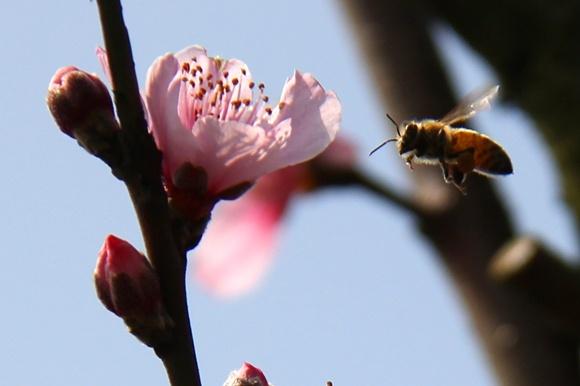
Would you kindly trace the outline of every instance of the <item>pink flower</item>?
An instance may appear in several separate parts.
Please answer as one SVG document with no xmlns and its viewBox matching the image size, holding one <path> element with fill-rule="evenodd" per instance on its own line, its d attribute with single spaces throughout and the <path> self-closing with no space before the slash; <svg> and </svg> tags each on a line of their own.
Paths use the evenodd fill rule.
<svg viewBox="0 0 580 386">
<path fill-rule="evenodd" d="M 196 279 L 208 292 L 223 298 L 242 295 L 255 287 L 265 275 L 271 265 L 277 244 L 282 219 L 292 198 L 302 192 L 309 191 L 314 185 L 308 162 L 276 171 L 261 178 L 249 192 L 236 201 L 222 203 L 216 209 L 200 244 L 196 250 L 193 262 L 193 271 Z M 312 161 L 339 167 L 351 167 L 356 159 L 353 147 L 349 142 L 339 137 L 320 155 Z"/>
<path fill-rule="evenodd" d="M 62 132 L 74 138 L 76 130 L 87 127 L 95 127 L 100 120 L 114 121 L 112 100 L 106 87 L 97 75 L 88 73 L 73 66 L 67 66 L 58 69 L 49 82 L 47 98 L 47 104 L 49 109 Z"/>
<path fill-rule="evenodd" d="M 177 174 L 188 164 L 196 171 L 196 187 L 199 196 L 199 186 L 203 186 L 206 198 L 215 199 L 225 192 L 243 184 L 252 183 L 259 177 L 281 168 L 309 160 L 324 150 L 333 140 L 340 126 L 341 108 L 340 103 L 334 93 L 325 91 L 312 75 L 296 71 L 286 82 L 279 103 L 273 107 L 268 106 L 263 85 L 256 86 L 246 65 L 237 59 L 226 60 L 209 57 L 205 49 L 198 46 L 191 46 L 175 54 L 167 54 L 155 60 L 148 72 L 144 98 L 147 106 L 150 128 L 158 147 L 163 152 L 163 165 L 166 187 L 171 197 L 179 197 L 180 186 L 176 181 Z"/>
<path fill-rule="evenodd" d="M 98 255 L 97 263 L 94 273 L 94 278 L 98 297 L 107 309 L 124 319 L 131 332 L 146 343 L 152 345 L 154 340 L 165 334 L 167 328 L 171 323 L 163 307 L 159 283 L 157 276 L 146 257 L 135 249 L 131 244 L 113 235 L 108 235 Z"/>
<path fill-rule="evenodd" d="M 224 384 L 224 386 L 268 386 L 269 384 L 265 376 L 262 371 L 251 364 L 246 362 L 245 361 L 240 369 L 231 372 Z"/>
</svg>

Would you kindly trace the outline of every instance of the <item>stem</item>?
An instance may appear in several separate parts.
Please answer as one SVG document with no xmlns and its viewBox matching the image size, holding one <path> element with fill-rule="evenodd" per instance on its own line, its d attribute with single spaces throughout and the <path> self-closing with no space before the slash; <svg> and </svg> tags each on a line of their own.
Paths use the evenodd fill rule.
<svg viewBox="0 0 580 386">
<path fill-rule="evenodd" d="M 161 181 L 161 156 L 147 130 L 147 125 L 139 91 L 128 33 L 123 20 L 121 4 L 119 0 L 97 0 L 105 44 L 108 56 L 118 116 L 122 130 L 121 144 L 125 157 L 124 171 L 123 175 L 139 221 L 148 255 L 159 277 L 164 302 L 168 312 L 175 324 L 171 341 L 155 347 L 155 352 L 163 362 L 172 386 L 201 386 L 201 382 L 194 347 L 187 305 L 185 283 L 186 260 L 184 252 L 180 252 L 173 235 L 167 200 Z"/>
<path fill-rule="evenodd" d="M 398 193 L 390 187 L 380 183 L 358 170 L 350 168 L 345 168 L 331 167 L 318 162 L 313 162 L 311 165 L 311 170 L 314 176 L 315 184 L 319 187 L 356 186 L 364 189 L 404 211 L 417 215 L 421 215 L 424 211 L 415 202 Z"/>
</svg>

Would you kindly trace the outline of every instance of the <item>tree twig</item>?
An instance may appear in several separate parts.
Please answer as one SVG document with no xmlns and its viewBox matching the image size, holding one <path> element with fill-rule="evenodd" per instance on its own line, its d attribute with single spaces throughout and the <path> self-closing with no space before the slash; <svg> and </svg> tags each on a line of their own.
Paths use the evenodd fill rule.
<svg viewBox="0 0 580 386">
<path fill-rule="evenodd" d="M 152 137 L 148 134 L 144 111 L 141 101 L 128 33 L 123 20 L 121 4 L 119 0 L 97 0 L 103 33 L 108 56 L 117 110 L 122 130 L 121 143 L 125 154 L 122 174 L 131 197 L 141 228 L 148 255 L 158 274 L 165 305 L 175 324 L 172 339 L 164 345 L 155 347 L 155 351 L 165 365 L 172 386 L 201 386 L 201 382 L 195 352 L 187 307 L 185 285 L 185 257 L 179 251 L 172 232 L 167 199 L 161 181 L 161 157 L 155 146 Z"/>
</svg>

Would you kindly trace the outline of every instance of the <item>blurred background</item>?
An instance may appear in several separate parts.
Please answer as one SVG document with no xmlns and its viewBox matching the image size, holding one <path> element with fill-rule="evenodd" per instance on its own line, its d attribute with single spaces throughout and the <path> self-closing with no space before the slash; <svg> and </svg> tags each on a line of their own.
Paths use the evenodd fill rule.
<svg viewBox="0 0 580 386">
<path fill-rule="evenodd" d="M 261 368 L 274 385 L 323 385 L 327 379 L 338 385 L 457 385 L 488 386 L 496 384 L 461 303 L 431 247 L 415 230 L 415 221 L 400 210 L 357 188 L 326 190 L 294 200 L 283 225 L 280 245 L 271 272 L 252 294 L 226 301 L 211 297 L 190 279 L 189 305 L 203 385 L 221 385 L 229 372 L 246 360 Z M 0 156 L 3 171 L 1 239 L 3 250 L 0 302 L 5 306 L 0 325 L 0 385 L 167 385 L 165 370 L 152 351 L 127 333 L 121 321 L 102 307 L 95 295 L 92 277 L 97 252 L 107 234 L 113 233 L 144 249 L 128 194 L 100 160 L 90 156 L 57 129 L 44 104 L 48 82 L 57 68 L 70 64 L 104 76 L 93 51 L 103 42 L 95 2 L 58 1 L 34 3 L 11 2 L 0 15 L 2 60 L 0 106 L 2 121 L 2 150 Z M 404 192 L 413 186 L 403 161 L 390 146 L 368 159 L 367 152 L 391 134 L 386 112 L 342 6 L 337 1 L 295 1 L 199 2 L 181 0 L 169 2 L 124 1 L 124 14 L 131 38 L 139 82 L 143 85 L 147 68 L 158 55 L 194 44 L 204 45 L 211 55 L 240 58 L 248 64 L 256 81 L 266 83 L 271 98 L 276 101 L 284 81 L 295 68 L 314 74 L 326 88 L 336 91 L 343 104 L 343 131 L 359 148 L 361 169 Z M 519 232 L 539 236 L 547 245 L 569 259 L 579 252 L 572 219 L 562 201 L 558 169 L 526 113 L 498 99 L 492 109 L 478 115 L 471 125 L 500 142 L 512 157 L 515 175 L 494 180 Z M 461 96 L 481 85 L 500 82 L 490 67 L 445 23 L 437 23 L 430 27 L 456 96 Z"/>
</svg>

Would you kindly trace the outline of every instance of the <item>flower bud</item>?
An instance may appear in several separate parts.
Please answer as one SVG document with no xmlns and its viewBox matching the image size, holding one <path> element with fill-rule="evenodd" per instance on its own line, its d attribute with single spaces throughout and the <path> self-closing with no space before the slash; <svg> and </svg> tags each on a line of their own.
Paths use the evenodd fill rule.
<svg viewBox="0 0 580 386">
<path fill-rule="evenodd" d="M 146 344 L 153 346 L 167 338 L 172 323 L 163 306 L 158 278 L 155 272 L 144 255 L 140 253 L 129 243 L 112 235 L 108 235 L 99 253 L 94 275 L 97 294 L 105 307 L 123 319 L 131 332 Z"/>
<path fill-rule="evenodd" d="M 104 116 L 107 121 L 114 121 L 113 105 L 107 88 L 95 74 L 91 74 L 72 66 L 67 66 L 56 71 L 49 83 L 47 99 L 47 105 L 55 120 L 62 132 L 72 137 L 76 137 L 75 131 L 90 124 L 96 119 L 100 119 Z"/>
<path fill-rule="evenodd" d="M 270 385 L 262 371 L 251 364 L 245 362 L 239 370 L 232 371 L 223 386 L 266 386 Z"/>
</svg>

